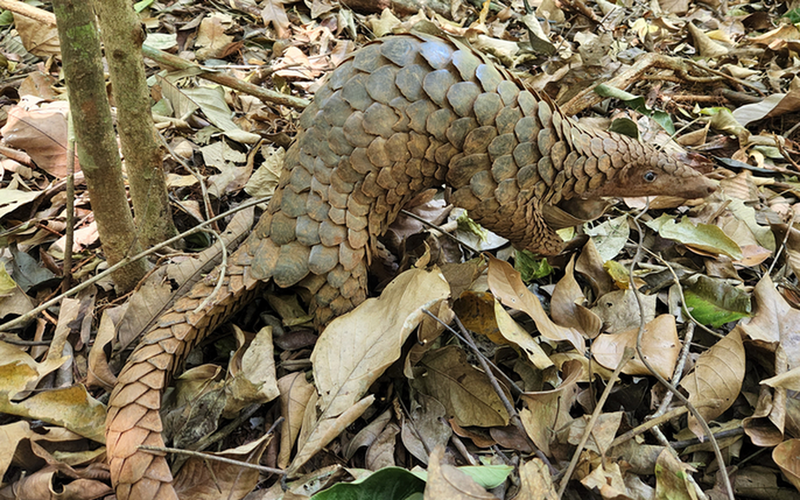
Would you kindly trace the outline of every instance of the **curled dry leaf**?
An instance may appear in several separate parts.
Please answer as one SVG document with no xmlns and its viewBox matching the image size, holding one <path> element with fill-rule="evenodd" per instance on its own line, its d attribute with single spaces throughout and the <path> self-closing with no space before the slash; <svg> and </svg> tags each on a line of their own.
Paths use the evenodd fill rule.
<svg viewBox="0 0 800 500">
<path fill-rule="evenodd" d="M 796 334 L 800 329 L 800 311 L 791 307 L 777 291 L 768 274 L 765 274 L 754 289 L 754 314 L 748 323 L 744 323 L 739 327 L 749 338 L 777 346 L 778 342 L 787 355 L 789 367 L 793 369 L 800 366 L 800 337 Z"/>
<path fill-rule="evenodd" d="M 726 337 L 722 339 L 698 358 L 694 369 L 679 385 L 689 393 L 689 400 L 697 409 L 700 414 L 707 422 L 719 416 L 732 405 L 741 390 L 745 369 L 745 352 L 741 336 L 741 327 L 736 327 Z M 689 427 L 695 435 L 702 439 L 704 433 L 698 421 L 690 414 L 689 421 Z M 710 402 L 714 405 L 700 405 Z"/>
<path fill-rule="evenodd" d="M 596 298 L 610 292 L 615 289 L 613 281 L 604 268 L 604 261 L 597 248 L 593 240 L 589 239 L 580 254 L 576 262 L 575 270 L 588 280 Z"/>
<path fill-rule="evenodd" d="M 362 398 L 372 383 L 400 356 L 403 343 L 424 316 L 423 310 L 448 297 L 450 292 L 449 286 L 439 270 L 412 269 L 401 274 L 391 282 L 378 299 L 368 299 L 351 312 L 332 321 L 319 338 L 311 357 L 314 369 L 314 378 L 320 395 L 318 404 L 321 411 L 318 419 L 314 408 L 307 409 L 303 429 L 303 436 L 297 454 L 288 471 L 290 475 L 364 412 L 373 400 L 373 396 Z"/>
<path fill-rule="evenodd" d="M 110 486 L 99 480 L 93 479 L 79 479 L 72 481 L 64 481 L 55 466 L 47 466 L 42 469 L 22 478 L 14 484 L 13 491 L 22 493 L 13 497 L 22 500 L 54 499 L 59 498 L 74 500 L 92 500 L 103 497 L 114 492 Z M 58 494 L 53 493 L 58 489 Z"/>
<path fill-rule="evenodd" d="M 284 468 L 290 463 L 291 451 L 301 428 L 303 417 L 311 397 L 315 390 L 312 384 L 307 381 L 304 372 L 293 372 L 279 379 L 277 383 L 280 391 L 281 415 L 285 419 L 282 425 L 280 449 L 278 460 L 278 467 Z"/>
<path fill-rule="evenodd" d="M 800 454 L 800 439 L 790 439 L 780 444 L 774 448 L 772 455 L 774 461 L 784 474 L 787 479 L 800 491 L 800 460 L 797 459 Z"/>
<path fill-rule="evenodd" d="M 347 443 L 342 452 L 343 456 L 349 461 L 359 448 L 371 446 L 389 423 L 392 417 L 392 409 L 387 409 L 363 428 Z M 378 470 L 373 468 L 370 467 L 371 470 Z"/>
<path fill-rule="evenodd" d="M 601 463 L 590 474 L 581 479 L 581 483 L 587 488 L 593 491 L 597 491 L 604 499 L 627 498 L 633 498 L 636 496 L 629 492 L 618 463 Z"/>
<path fill-rule="evenodd" d="M 568 341 L 580 352 L 585 351 L 585 342 L 580 332 L 573 328 L 562 327 L 554 323 L 546 314 L 539 300 L 522 282 L 519 273 L 508 263 L 489 256 L 488 282 L 491 291 L 505 306 L 523 311 L 532 318 L 541 334 L 546 338 L 556 341 Z"/>
<path fill-rule="evenodd" d="M 645 325 L 641 345 L 643 353 L 656 371 L 663 377 L 667 379 L 671 377 L 681 349 L 681 343 L 678 337 L 674 316 L 664 313 Z M 596 360 L 603 366 L 613 371 L 622 359 L 625 348 L 630 346 L 635 352 L 638 333 L 638 327 L 616 334 L 603 334 L 597 337 L 592 346 L 592 352 Z M 638 356 L 625 365 L 622 372 L 629 375 L 651 375 L 649 371 Z"/>
<path fill-rule="evenodd" d="M 519 325 L 508 313 L 498 301 L 494 300 L 494 314 L 499 331 L 503 338 L 523 351 L 533 366 L 540 370 L 544 370 L 553 366 L 553 362 L 547 355 L 537 342 L 532 338 L 530 334 Z"/>
<path fill-rule="evenodd" d="M 756 446 L 765 447 L 772 447 L 778 445 L 784 438 L 784 429 L 786 414 L 786 390 L 780 389 L 774 390 L 766 385 L 762 385 L 759 392 L 759 398 L 752 415 L 742 419 L 742 427 L 747 435 Z"/>
<path fill-rule="evenodd" d="M 261 404 L 275 399 L 279 394 L 273 351 L 273 338 L 271 326 L 266 326 L 259 331 L 251 342 L 246 343 L 244 334 L 239 328 L 234 326 L 238 348 L 229 361 L 229 368 L 225 386 L 228 396 L 224 412 L 227 418 L 232 418 L 242 409 L 252 404 Z"/>
<path fill-rule="evenodd" d="M 602 325 L 602 320 L 593 312 L 584 306 L 586 299 L 574 276 L 574 259 L 571 258 L 566 268 L 564 277 L 557 283 L 553 292 L 551 304 L 551 314 L 554 320 L 560 325 L 572 328 L 580 332 L 584 337 L 595 338 L 600 332 Z"/>
</svg>

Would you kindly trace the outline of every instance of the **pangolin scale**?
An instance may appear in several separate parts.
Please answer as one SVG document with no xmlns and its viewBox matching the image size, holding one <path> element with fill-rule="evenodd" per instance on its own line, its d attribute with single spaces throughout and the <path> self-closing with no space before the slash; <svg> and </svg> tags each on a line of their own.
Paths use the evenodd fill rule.
<svg viewBox="0 0 800 500">
<path fill-rule="evenodd" d="M 162 391 L 190 349 L 241 305 L 247 303 L 270 278 L 280 287 L 304 286 L 313 293 L 312 309 L 319 325 L 350 310 L 367 298 L 367 265 L 376 243 L 406 202 L 422 189 L 447 184 L 452 190 L 451 203 L 466 209 L 474 220 L 520 247 L 549 256 L 560 252 L 564 243 L 554 231 L 557 214 L 591 212 L 591 203 L 605 197 L 665 194 L 690 198 L 705 197 L 714 190 L 714 183 L 668 155 L 628 137 L 583 127 L 563 115 L 552 102 L 523 87 L 518 81 L 460 41 L 424 34 L 408 34 L 375 40 L 354 53 L 335 70 L 300 117 L 298 138 L 288 151 L 277 191 L 252 234 L 228 260 L 223 287 L 201 312 L 192 312 L 213 290 L 214 276 L 197 284 L 162 317 L 129 358 L 110 397 L 106 429 L 108 461 L 118 500 L 175 499 L 171 473 L 165 457 L 136 449 L 141 444 L 163 446 L 160 412 Z"/>
</svg>

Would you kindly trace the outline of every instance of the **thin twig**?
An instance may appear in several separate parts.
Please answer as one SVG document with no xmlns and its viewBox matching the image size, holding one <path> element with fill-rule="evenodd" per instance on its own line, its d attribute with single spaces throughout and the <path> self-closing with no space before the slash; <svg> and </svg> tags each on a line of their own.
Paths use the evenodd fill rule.
<svg viewBox="0 0 800 500">
<path fill-rule="evenodd" d="M 243 411 L 233 420 L 206 438 L 202 438 L 196 442 L 192 443 L 190 447 L 192 451 L 201 451 L 221 440 L 235 430 L 253 415 L 262 405 L 257 403 L 251 405 Z M 283 417 L 279 417 L 273 424 L 267 434 L 272 432 L 275 427 L 283 421 Z"/>
<path fill-rule="evenodd" d="M 635 437 L 657 426 L 667 422 L 672 419 L 682 415 L 688 412 L 688 409 L 684 406 L 673 409 L 647 421 L 621 435 L 616 437 L 609 446 L 609 449 L 618 446 Z"/>
<path fill-rule="evenodd" d="M 189 456 L 206 460 L 210 460 L 252 469 L 269 474 L 275 474 L 283 476 L 286 472 L 283 470 L 259 465 L 209 454 L 210 453 L 199 452 L 169 447 L 161 447 L 146 445 L 139 445 L 138 449 L 145 451 L 161 453 L 169 453 Z"/>
<path fill-rule="evenodd" d="M 75 194 L 74 183 L 74 169 L 76 144 L 73 131 L 71 115 L 68 121 L 67 168 L 66 199 L 66 220 L 64 254 L 62 266 L 62 281 L 61 286 L 62 292 L 66 292 L 71 287 L 72 277 L 72 269 L 73 261 L 72 256 L 74 241 L 74 198 Z"/>
</svg>

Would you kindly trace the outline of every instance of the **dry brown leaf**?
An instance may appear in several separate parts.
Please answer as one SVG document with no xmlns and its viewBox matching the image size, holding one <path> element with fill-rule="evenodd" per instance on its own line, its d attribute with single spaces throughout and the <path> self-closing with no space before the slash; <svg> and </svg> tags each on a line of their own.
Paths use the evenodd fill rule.
<svg viewBox="0 0 800 500">
<path fill-rule="evenodd" d="M 49 102 L 30 97 L 21 99 L 19 103 L 8 110 L 8 120 L 0 132 L 8 145 L 25 151 L 36 164 L 40 168 L 59 179 L 66 177 L 67 152 L 67 117 L 69 110 L 69 104 L 63 101 Z M 75 171 L 79 170 L 79 163 L 76 155 L 75 162 Z"/>
<path fill-rule="evenodd" d="M 96 479 L 78 479 L 71 481 L 65 481 L 57 475 L 57 471 L 55 467 L 48 466 L 42 469 L 22 478 L 12 486 L 17 493 L 14 500 L 55 500 L 59 499 L 80 500 L 96 500 L 114 492 L 112 488 L 104 482 Z"/>
<path fill-rule="evenodd" d="M 225 387 L 228 396 L 223 416 L 227 418 L 233 418 L 242 409 L 253 404 L 262 404 L 273 400 L 280 394 L 277 385 L 273 343 L 272 326 L 266 326 L 259 330 L 250 343 L 246 342 L 244 333 L 234 325 L 234 329 L 238 348 L 229 361 L 228 370 Z"/>
<path fill-rule="evenodd" d="M 403 373 L 409 379 L 413 378 L 413 368 L 416 364 L 431 348 L 435 346 L 434 341 L 444 332 L 445 328 L 443 324 L 447 325 L 451 324 L 455 316 L 455 314 L 447 301 L 442 301 L 430 308 L 430 312 L 436 316 L 437 320 L 429 316 L 424 317 L 417 330 L 417 342 L 413 344 L 404 361 L 404 366 Z M 454 290 L 454 284 L 448 280 L 452 294 Z"/>
<path fill-rule="evenodd" d="M 784 428 L 786 413 L 785 401 L 786 397 L 786 389 L 773 389 L 762 384 L 759 394 L 759 398 L 752 415 L 742 419 L 742 427 L 755 446 L 770 447 L 778 445 L 784 438 Z"/>
<path fill-rule="evenodd" d="M 603 295 L 597 301 L 592 310 L 603 322 L 603 329 L 605 333 L 614 334 L 639 327 L 641 319 L 640 309 L 634 292 L 630 289 L 616 290 Z M 645 295 L 640 293 L 639 297 L 645 310 L 645 322 L 648 323 L 655 318 L 657 295 Z"/>
<path fill-rule="evenodd" d="M 261 12 L 262 19 L 265 25 L 272 24 L 279 39 L 286 39 L 290 37 L 291 33 L 290 28 L 289 30 L 290 23 L 281 0 L 266 0 L 263 4 L 263 8 Z"/>
<path fill-rule="evenodd" d="M 656 498 L 695 498 L 695 483 L 690 479 L 691 473 L 695 470 L 690 466 L 682 462 L 675 457 L 672 450 L 666 449 L 659 455 L 655 472 L 657 481 L 656 488 Z"/>
<path fill-rule="evenodd" d="M 576 262 L 575 270 L 585 277 L 589 282 L 595 297 L 600 297 L 610 292 L 615 289 L 614 282 L 604 268 L 604 262 L 598 251 L 593 239 L 590 238 L 584 246 Z"/>
<path fill-rule="evenodd" d="M 19 416 L 33 420 L 39 420 L 66 428 L 75 433 L 98 442 L 104 442 L 105 407 L 89 394 L 83 385 L 75 385 L 67 388 L 40 392 L 16 404 L 9 402 L 7 393 L 0 394 L 0 412 Z M 5 387 L 7 372 L 10 366 L 0 367 L 0 385 Z M 25 371 L 22 365 L 18 365 L 18 371 Z"/>
<path fill-rule="evenodd" d="M 765 274 L 754 289 L 754 315 L 747 323 L 742 322 L 739 328 L 751 339 L 775 345 L 780 344 L 788 359 L 789 368 L 793 369 L 800 366 L 800 337 L 796 334 L 800 329 L 800 311 L 791 307 L 777 291 L 768 274 Z"/>
<path fill-rule="evenodd" d="M 620 426 L 622 416 L 622 412 L 600 413 L 591 430 L 590 436 L 584 448 L 601 456 L 605 456 Z M 583 417 L 573 420 L 569 427 L 566 441 L 573 445 L 578 445 L 586 432 L 586 428 L 592 415 L 584 415 Z"/>
<path fill-rule="evenodd" d="M 96 221 L 93 221 L 83 227 L 74 230 L 73 235 L 73 253 L 79 253 L 84 251 L 99 241 L 99 235 Z M 47 251 L 58 258 L 63 258 L 65 253 L 66 239 L 66 234 L 55 241 Z"/>
<path fill-rule="evenodd" d="M 794 24 L 789 23 L 785 24 L 782 24 L 778 27 L 763 34 L 755 36 L 748 37 L 750 42 L 756 44 L 769 45 L 775 41 L 795 40 L 800 39 L 800 31 Z"/>
<path fill-rule="evenodd" d="M 452 433 L 459 437 L 469 439 L 476 447 L 486 449 L 498 444 L 491 435 L 491 433 L 487 434 L 485 430 L 477 427 L 465 428 L 459 425 L 455 418 L 446 419 L 452 431 Z M 497 427 L 491 427 L 489 430 L 499 428 Z"/>
<path fill-rule="evenodd" d="M 342 451 L 342 455 L 348 460 L 352 458 L 359 448 L 370 446 L 377 438 L 391 420 L 392 416 L 392 409 L 387 409 L 358 432 L 347 444 Z"/>
<path fill-rule="evenodd" d="M 522 393 L 520 397 L 528 405 L 520 413 L 520 418 L 527 433 L 536 446 L 549 456 L 549 446 L 555 439 L 554 429 L 560 428 L 571 420 L 569 412 L 578 390 L 577 384 L 580 380 L 583 369 L 579 361 L 568 361 L 562 366 L 563 376 L 563 381 L 560 386 L 553 390 Z"/>
<path fill-rule="evenodd" d="M 61 51 L 57 28 L 55 25 L 47 25 L 38 20 L 14 13 L 14 26 L 20 37 L 25 48 L 29 52 L 45 60 L 51 56 L 60 57 Z"/>
<path fill-rule="evenodd" d="M 424 500 L 460 500 L 493 499 L 498 498 L 489 493 L 475 482 L 472 478 L 452 465 L 444 462 L 444 446 L 437 446 L 432 452 L 429 458 L 428 477 L 424 494 Z"/>
<path fill-rule="evenodd" d="M 449 296 L 449 286 L 439 270 L 412 269 L 401 274 L 388 285 L 378 299 L 368 299 L 351 312 L 335 319 L 322 333 L 311 356 L 314 370 L 314 377 L 320 396 L 318 404 L 321 414 L 311 416 L 307 408 L 297 455 L 289 468 L 290 475 L 357 418 L 372 403 L 372 396 L 361 399 L 371 384 L 401 355 L 401 346 L 424 316 L 423 309 L 429 308 Z"/>
<path fill-rule="evenodd" d="M 305 373 L 301 372 L 294 372 L 280 378 L 277 383 L 280 391 L 281 415 L 284 419 L 281 429 L 281 437 L 280 450 L 277 463 L 279 468 L 285 468 L 290 462 L 292 449 L 302 426 L 302 420 L 309 401 L 315 390 L 314 386 L 307 381 Z"/>
<path fill-rule="evenodd" d="M 498 301 L 494 300 L 494 314 L 499 331 L 503 338 L 523 351 L 532 365 L 540 370 L 544 370 L 553 366 L 553 362 L 547 355 L 537 342 L 532 338 L 530 334 L 519 325 L 508 313 Z"/>
<path fill-rule="evenodd" d="M 39 458 L 44 458 L 41 453 L 36 452 L 44 446 L 50 449 L 58 450 L 58 443 L 67 443 L 81 441 L 85 438 L 64 428 L 47 426 L 32 428 L 31 424 L 23 419 L 0 427 L 0 450 L 6 450 L 0 453 L 0 473 L 5 474 L 11 464 L 26 467 L 34 464 L 41 465 Z M 70 465 L 77 466 L 98 460 L 105 451 L 100 446 L 96 451 L 83 454 L 81 458 L 76 460 L 77 454 L 61 455 L 69 461 Z M 66 445 L 67 448 L 74 445 Z"/>
<path fill-rule="evenodd" d="M 674 315 L 662 314 L 645 325 L 641 346 L 643 353 L 656 371 L 663 377 L 667 379 L 671 378 L 676 363 L 679 356 L 682 344 L 678 338 Z M 638 328 L 615 334 L 604 334 L 599 336 L 592 345 L 592 352 L 598 363 L 613 371 L 622 359 L 625 348 L 630 346 L 635 352 L 638 333 Z M 623 373 L 631 375 L 650 375 L 649 371 L 637 356 L 623 367 Z"/>
<path fill-rule="evenodd" d="M 693 371 L 681 381 L 680 386 L 689 393 L 689 401 L 695 406 L 702 417 L 708 422 L 720 415 L 732 405 L 741 391 L 745 368 L 745 352 L 741 336 L 741 327 L 737 327 L 698 358 Z M 698 421 L 690 414 L 689 421 L 689 427 L 698 438 L 703 439 L 704 433 Z M 700 403 L 716 403 L 712 405 L 703 406 Z"/>
<path fill-rule="evenodd" d="M 587 489 L 598 492 L 604 499 L 635 498 L 628 491 L 618 463 L 602 463 L 588 475 L 581 479 L 581 482 Z"/>
<path fill-rule="evenodd" d="M 34 305 L 30 296 L 24 292 L 20 286 L 11 278 L 6 269 L 5 264 L 0 263 L 0 317 L 5 318 L 17 317 L 27 313 L 33 309 Z"/>
<path fill-rule="evenodd" d="M 447 408 L 449 415 L 453 416 L 459 426 L 470 426 L 487 427 L 508 425 L 509 416 L 502 402 L 487 378 L 484 372 L 472 367 L 467 361 L 465 352 L 456 346 L 447 346 L 429 353 L 419 362 L 419 368 L 424 371 L 424 375 L 418 375 L 411 383 L 414 388 L 437 399 Z"/>
<path fill-rule="evenodd" d="M 572 328 L 578 331 L 585 337 L 593 339 L 599 334 L 602 326 L 602 321 L 597 315 L 582 305 L 587 301 L 574 276 L 574 259 L 571 258 L 565 270 L 565 275 L 554 287 L 551 303 L 551 314 L 554 321 L 561 326 Z"/>
<path fill-rule="evenodd" d="M 467 289 L 453 304 L 453 311 L 465 327 L 469 330 L 477 334 L 483 335 L 496 344 L 503 345 L 507 342 L 500 334 L 494 311 L 496 300 L 492 294 L 485 292 L 475 292 Z"/>
<path fill-rule="evenodd" d="M 244 187 L 244 191 L 249 195 L 255 198 L 259 198 L 269 196 L 273 194 L 278 184 L 284 161 L 285 153 L 284 148 L 276 148 L 265 145 L 261 149 L 261 154 L 264 160 L 261 164 L 249 178 Z"/>
<path fill-rule="evenodd" d="M 686 25 L 694 40 L 694 45 L 702 57 L 711 58 L 723 56 L 729 52 L 729 49 L 712 39 L 699 28 L 689 21 Z"/>
<path fill-rule="evenodd" d="M 446 422 L 447 413 L 444 405 L 436 399 L 414 390 L 410 403 L 408 419 L 402 421 L 401 437 L 403 444 L 409 452 L 427 466 L 428 451 L 439 445 L 446 445 L 454 431 Z"/>
<path fill-rule="evenodd" d="M 176 378 L 175 391 L 171 396 L 176 402 L 163 419 L 165 431 L 171 435 L 174 446 L 191 448 L 198 441 L 214 432 L 218 428 L 219 421 L 226 404 L 227 396 L 224 385 L 222 368 L 214 364 L 204 364 L 186 371 Z"/>
<path fill-rule="evenodd" d="M 518 272 L 508 263 L 490 256 L 489 260 L 488 279 L 490 290 L 505 306 L 523 311 L 532 318 L 541 334 L 546 338 L 557 341 L 568 341 L 580 352 L 585 351 L 585 341 L 579 332 L 573 328 L 568 328 L 557 325 L 547 316 L 539 300 L 523 283 Z"/>
<path fill-rule="evenodd" d="M 524 463 L 519 469 L 520 481 L 520 488 L 516 500 L 556 500 L 558 496 L 552 481 L 551 475 L 547 466 L 543 461 L 537 458 Z"/>
<path fill-rule="evenodd" d="M 108 391 L 112 390 L 117 380 L 115 375 L 109 367 L 106 352 L 106 348 L 110 349 L 110 345 L 115 338 L 114 313 L 107 309 L 103 311 L 94 342 L 88 355 L 87 378 L 84 384 L 88 387 L 95 387 L 99 386 L 104 388 Z"/>
<path fill-rule="evenodd" d="M 776 388 L 781 388 L 796 391 L 800 391 L 800 367 L 798 367 L 778 375 L 763 380 L 759 383 Z"/>
<path fill-rule="evenodd" d="M 775 463 L 781 470 L 787 479 L 799 490 L 800 490 L 800 455 L 800 439 L 791 439 L 781 443 L 775 447 L 772 453 L 772 457 Z"/>
<path fill-rule="evenodd" d="M 214 58 L 218 59 L 227 56 L 230 52 L 230 47 L 233 43 L 234 37 L 224 33 L 233 25 L 231 17 L 219 12 L 213 12 L 202 20 L 198 29 L 195 44 L 198 48 L 195 53 L 199 61 L 203 61 Z"/>
<path fill-rule="evenodd" d="M 396 435 L 400 433 L 400 429 L 395 422 L 390 422 L 369 446 L 366 453 L 365 460 L 365 464 L 367 469 L 374 471 L 387 467 L 392 467 L 396 465 L 394 458 L 395 454 Z"/>
<path fill-rule="evenodd" d="M 188 459 L 174 479 L 173 485 L 177 494 L 181 498 L 196 500 L 239 500 L 243 498 L 255 488 L 258 483 L 260 472 L 255 469 L 242 467 L 238 465 L 211 460 L 207 461 L 202 458 L 193 456 Z M 268 434 L 252 442 L 221 452 L 207 454 L 258 465 L 264 450 L 273 436 Z"/>
</svg>

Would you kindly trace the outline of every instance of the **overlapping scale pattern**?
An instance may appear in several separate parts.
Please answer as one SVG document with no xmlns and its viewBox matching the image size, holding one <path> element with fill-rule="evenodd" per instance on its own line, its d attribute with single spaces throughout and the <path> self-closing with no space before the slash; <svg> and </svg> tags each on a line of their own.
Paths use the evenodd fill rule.
<svg viewBox="0 0 800 500">
<path fill-rule="evenodd" d="M 310 305 L 320 325 L 364 302 L 367 295 L 367 266 L 379 236 L 383 234 L 406 202 L 422 189 L 447 183 L 452 189 L 451 202 L 468 210 L 472 218 L 521 247 L 543 254 L 557 254 L 564 244 L 546 221 L 545 210 L 566 201 L 596 200 L 600 196 L 667 194 L 689 197 L 705 196 L 713 189 L 709 181 L 690 168 L 632 139 L 580 127 L 547 100 L 523 88 L 517 81 L 459 41 L 420 34 L 388 37 L 364 46 L 336 69 L 300 118 L 298 139 L 288 152 L 276 194 L 249 239 L 229 259 L 224 286 L 204 310 L 194 310 L 213 291 L 213 276 L 195 286 L 144 338 L 121 373 L 110 400 L 107 424 L 107 451 L 113 481 L 119 500 L 177 498 L 171 484 L 172 478 L 165 457 L 136 450 L 139 444 L 163 445 L 159 415 L 161 393 L 173 371 L 182 364 L 186 352 L 258 291 L 260 283 L 270 279 L 280 287 L 300 285 L 310 289 L 315 301 Z"/>
</svg>

